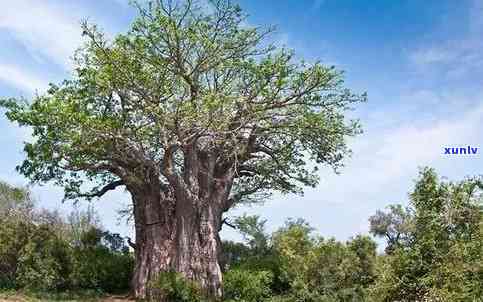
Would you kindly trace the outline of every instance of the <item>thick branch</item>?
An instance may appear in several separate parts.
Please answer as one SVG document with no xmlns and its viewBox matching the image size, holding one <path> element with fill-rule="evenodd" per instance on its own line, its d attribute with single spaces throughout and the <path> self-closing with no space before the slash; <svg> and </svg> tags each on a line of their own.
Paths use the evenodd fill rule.
<svg viewBox="0 0 483 302">
<path fill-rule="evenodd" d="M 101 197 L 109 191 L 114 190 L 118 187 L 124 185 L 124 182 L 121 180 L 117 180 L 105 186 L 100 190 L 96 192 L 92 193 L 80 194 L 79 197 L 88 198 Z"/>
<path fill-rule="evenodd" d="M 225 217 L 222 221 L 222 225 L 221 223 L 222 226 L 223 224 L 229 226 L 230 228 L 237 229 L 237 227 L 229 222 L 228 221 L 227 217 L 226 219 Z"/>
<path fill-rule="evenodd" d="M 131 241 L 131 238 L 130 237 L 126 237 L 128 245 L 134 250 L 136 250 L 137 247 L 135 243 Z"/>
</svg>

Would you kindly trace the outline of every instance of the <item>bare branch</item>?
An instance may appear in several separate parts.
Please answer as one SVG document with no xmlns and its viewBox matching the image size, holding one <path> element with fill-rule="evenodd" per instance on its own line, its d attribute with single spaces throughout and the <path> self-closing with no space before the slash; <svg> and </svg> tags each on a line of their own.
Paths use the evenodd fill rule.
<svg viewBox="0 0 483 302">
<path fill-rule="evenodd" d="M 91 199 L 91 198 L 100 197 L 101 197 L 108 192 L 112 190 L 114 190 L 118 187 L 124 185 L 124 183 L 122 180 L 118 180 L 113 182 L 112 182 L 105 186 L 100 190 L 96 192 L 92 193 L 80 194 L 79 197 Z"/>
</svg>

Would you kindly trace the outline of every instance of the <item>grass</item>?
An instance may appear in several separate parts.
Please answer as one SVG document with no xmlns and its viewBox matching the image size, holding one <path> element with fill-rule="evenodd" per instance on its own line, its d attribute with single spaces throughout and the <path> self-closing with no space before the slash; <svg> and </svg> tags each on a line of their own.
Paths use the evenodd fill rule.
<svg viewBox="0 0 483 302">
<path fill-rule="evenodd" d="M 0 290 L 0 302 L 99 302 L 130 301 L 124 296 L 111 296 L 103 294 L 97 291 L 90 290 L 74 291 L 52 292 L 24 291 L 6 290 Z"/>
</svg>

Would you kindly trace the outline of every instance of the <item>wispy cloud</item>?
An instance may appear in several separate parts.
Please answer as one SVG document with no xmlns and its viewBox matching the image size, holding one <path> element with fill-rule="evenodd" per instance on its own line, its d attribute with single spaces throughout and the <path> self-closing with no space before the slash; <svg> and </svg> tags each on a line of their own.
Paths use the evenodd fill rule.
<svg viewBox="0 0 483 302">
<path fill-rule="evenodd" d="M 470 173 L 468 167 L 482 166 L 483 158 L 481 154 L 474 156 L 449 157 L 444 155 L 444 147 L 453 146 L 467 146 L 467 144 L 481 148 L 480 130 L 483 126 L 483 105 L 461 113 L 448 120 L 439 115 L 436 122 L 430 120 L 422 121 L 416 116 L 388 129 L 374 128 L 370 127 L 365 134 L 353 140 L 351 144 L 354 153 L 352 158 L 347 162 L 347 166 L 341 170 L 341 174 L 337 175 L 326 169 L 321 174 L 321 182 L 317 188 L 305 190 L 305 197 L 289 196 L 276 196 L 275 200 L 261 207 L 243 208 L 235 211 L 235 215 L 245 212 L 269 217 L 274 229 L 282 224 L 287 217 L 304 217 L 324 235 L 335 236 L 339 239 L 348 238 L 358 232 L 368 233 L 368 217 L 390 203 L 401 203 L 407 200 L 406 194 L 411 188 L 413 179 L 417 176 L 418 168 L 422 166 L 433 166 L 443 175 L 460 178 Z M 375 120 L 369 120 L 364 123 L 369 126 L 377 124 Z M 224 232 L 228 238 L 238 238 L 230 232 Z"/>
<path fill-rule="evenodd" d="M 406 194 L 410 189 L 419 167 L 428 165 L 434 167 L 443 175 L 458 178 L 479 172 L 476 167 L 483 165 L 482 153 L 472 156 L 449 157 L 444 155 L 444 147 L 472 145 L 481 149 L 481 129 L 483 125 L 483 94 L 475 95 L 467 94 L 464 86 L 460 84 L 454 87 L 438 86 L 427 86 L 419 81 L 411 79 L 411 84 L 387 97 L 392 101 L 381 103 L 379 108 L 368 113 L 363 122 L 365 133 L 351 141 L 353 155 L 340 175 L 335 175 L 326 169 L 321 175 L 321 183 L 317 188 L 307 189 L 304 198 L 276 196 L 277 201 L 260 208 L 246 209 L 239 210 L 260 214 L 271 219 L 275 226 L 280 225 L 287 216 L 307 218 L 313 225 L 323 233 L 337 236 L 340 239 L 354 235 L 354 231 L 368 232 L 367 218 L 375 212 L 390 203 L 403 202 L 407 200 Z M 463 35 L 437 43 L 421 45 L 410 53 L 408 69 L 415 68 L 426 75 L 431 74 L 438 78 L 469 78 L 483 69 L 483 45 L 476 29 Z M 475 11 L 469 23 L 476 24 L 483 14 Z"/>
<path fill-rule="evenodd" d="M 415 63 L 420 66 L 429 64 L 438 63 L 447 63 L 454 60 L 458 57 L 458 53 L 452 48 L 447 46 L 445 47 L 438 46 L 440 47 L 434 47 L 417 49 L 412 53 L 410 54 L 411 60 Z"/>
<path fill-rule="evenodd" d="M 4 2 L 0 11 L 0 29 L 5 29 L 11 32 L 14 37 L 27 48 L 31 55 L 38 60 L 42 60 L 47 59 L 64 67 L 68 67 L 70 62 L 69 58 L 80 44 L 81 39 L 80 20 L 68 15 L 65 11 L 44 1 L 26 0 L 18 0 Z"/>
<path fill-rule="evenodd" d="M 419 72 L 425 73 L 429 73 L 436 70 L 439 76 L 443 76 L 451 79 L 463 77 L 475 72 L 480 73 L 483 68 L 483 42 L 481 38 L 483 35 L 483 6 L 482 2 L 478 0 L 473 0 L 469 8 L 469 15 L 466 21 L 468 25 L 468 31 L 460 33 L 456 38 L 445 40 L 436 40 L 432 43 L 412 50 L 409 54 L 410 61 Z"/>
<path fill-rule="evenodd" d="M 446 42 L 441 45 L 435 45 L 419 48 L 410 54 L 410 60 L 420 72 L 428 72 L 435 70 L 442 71 L 444 76 L 451 78 L 461 77 L 473 72 L 483 69 L 483 42 L 480 37 L 475 37 L 471 36 L 463 40 Z"/>
<path fill-rule="evenodd" d="M 29 72 L 30 71 L 23 70 L 16 65 L 0 64 L 0 80 L 9 84 L 15 87 L 22 89 L 31 93 L 37 90 L 42 90 L 47 87 L 48 83 L 36 75 Z"/>
</svg>

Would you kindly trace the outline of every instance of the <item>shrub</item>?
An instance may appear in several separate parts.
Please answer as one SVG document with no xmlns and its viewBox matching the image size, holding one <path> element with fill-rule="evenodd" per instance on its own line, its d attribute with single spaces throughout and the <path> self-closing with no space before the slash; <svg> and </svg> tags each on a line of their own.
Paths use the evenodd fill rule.
<svg viewBox="0 0 483 302">
<path fill-rule="evenodd" d="M 102 232 L 97 229 L 94 228 L 84 233 L 81 238 L 82 245 L 77 247 L 73 248 L 72 259 L 73 259 L 72 272 L 70 276 L 74 287 L 86 289 L 95 289 L 111 293 L 126 291 L 129 287 L 129 283 L 134 264 L 134 260 L 127 248 L 122 248 L 117 245 L 115 250 L 112 245 L 106 246 L 104 238 L 111 238 L 113 235 L 108 232 Z"/>
<path fill-rule="evenodd" d="M 34 204 L 28 189 L 24 188 L 11 186 L 4 182 L 0 181 L 0 271 L 0 288 L 5 289 L 11 289 L 16 287 L 16 274 L 18 267 L 18 257 L 21 250 L 28 240 L 33 227 L 31 216 Z"/>
<path fill-rule="evenodd" d="M 229 301 L 257 302 L 262 301 L 271 296 L 271 288 L 270 288 L 273 278 L 273 274 L 268 271 L 253 271 L 241 269 L 231 269 L 224 274 L 224 286 L 225 298 Z"/>
<path fill-rule="evenodd" d="M 34 230 L 27 243 L 22 249 L 19 254 L 18 263 L 18 269 L 16 279 L 19 286 L 29 289 L 42 290 L 52 290 L 63 289 L 67 287 L 69 282 L 68 275 L 69 277 L 70 263 L 69 246 L 66 242 L 56 236 L 52 229 L 46 225 L 41 225 Z"/>
<path fill-rule="evenodd" d="M 149 285 L 149 295 L 152 301 L 156 301 L 166 299 L 169 301 L 184 302 L 202 302 L 204 301 L 201 289 L 196 283 L 185 279 L 182 275 L 176 272 L 163 272 L 158 275 L 156 280 Z"/>
<path fill-rule="evenodd" d="M 0 288 L 6 289 L 8 288 L 16 288 L 16 274 L 18 267 L 18 261 L 19 253 L 28 241 L 29 235 L 33 226 L 30 223 L 17 220 L 10 217 L 4 217 L 0 226 Z"/>
<path fill-rule="evenodd" d="M 70 278 L 75 288 L 92 289 L 101 290 L 105 292 L 113 293 L 125 291 L 129 288 L 129 282 L 133 265 L 133 257 L 128 253 L 123 253 L 111 252 L 106 247 L 101 246 L 97 247 L 92 247 L 83 249 L 79 248 L 74 249 L 73 254 L 73 266 Z"/>
<path fill-rule="evenodd" d="M 404 236 L 408 239 L 399 244 L 391 253 L 385 256 L 379 261 L 377 279 L 370 292 L 373 301 L 480 301 L 483 294 L 482 278 L 483 264 L 481 253 L 483 249 L 482 223 L 483 219 L 482 203 L 483 179 L 479 178 L 471 178 L 458 182 L 451 182 L 441 181 L 433 169 L 426 168 L 421 171 L 420 176 L 413 191 L 410 195 L 407 219 L 412 227 L 405 230 Z M 388 237 L 389 230 L 384 228 L 379 233 Z"/>
</svg>

